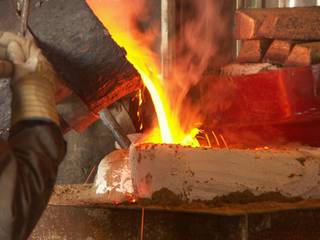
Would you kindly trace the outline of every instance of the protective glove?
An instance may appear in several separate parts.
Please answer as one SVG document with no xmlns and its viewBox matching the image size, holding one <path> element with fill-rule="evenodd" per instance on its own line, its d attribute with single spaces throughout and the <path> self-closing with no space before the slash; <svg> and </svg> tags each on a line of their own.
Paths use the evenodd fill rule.
<svg viewBox="0 0 320 240">
<path fill-rule="evenodd" d="M 55 80 L 57 76 L 50 64 L 43 55 L 32 39 L 20 37 L 12 33 L 6 32 L 0 32 L 0 60 L 10 60 L 13 64 L 14 72 L 11 82 L 12 96 L 12 118 L 11 116 L 12 125 L 24 120 L 47 120 L 59 124 L 59 120 L 55 104 Z M 10 71 L 5 66 L 3 65 L 4 70 Z"/>
</svg>

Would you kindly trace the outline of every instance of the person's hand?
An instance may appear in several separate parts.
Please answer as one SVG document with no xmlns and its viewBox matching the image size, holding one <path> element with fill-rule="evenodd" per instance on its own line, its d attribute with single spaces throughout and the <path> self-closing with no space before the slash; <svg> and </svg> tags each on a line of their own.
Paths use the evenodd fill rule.
<svg viewBox="0 0 320 240">
<path fill-rule="evenodd" d="M 14 73 L 13 80 L 14 82 L 22 79 L 31 74 L 35 73 L 40 75 L 44 75 L 46 79 L 53 83 L 55 78 L 57 77 L 51 66 L 47 60 L 43 55 L 41 51 L 36 45 L 34 41 L 30 38 L 23 38 L 9 32 L 0 32 L 0 59 L 9 60 L 14 64 Z"/>
<path fill-rule="evenodd" d="M 49 120 L 58 124 L 59 122 L 55 106 L 55 100 L 54 96 L 55 92 L 55 80 L 57 76 L 53 69 L 33 40 L 29 38 L 23 38 L 8 32 L 0 32 L 0 59 L 9 61 L 13 63 L 13 74 L 11 82 L 11 86 L 13 94 L 12 111 L 12 124 L 15 124 L 20 121 L 25 120 Z"/>
</svg>

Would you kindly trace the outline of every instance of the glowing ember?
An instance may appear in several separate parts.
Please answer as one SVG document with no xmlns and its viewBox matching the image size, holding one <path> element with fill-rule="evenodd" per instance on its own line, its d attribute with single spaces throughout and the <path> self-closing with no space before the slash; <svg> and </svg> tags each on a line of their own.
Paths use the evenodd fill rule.
<svg viewBox="0 0 320 240">
<path fill-rule="evenodd" d="M 262 146 L 264 147 L 256 147 L 255 150 L 257 151 L 266 150 L 270 150 L 270 147 L 266 146 Z"/>
<path fill-rule="evenodd" d="M 169 101 L 175 97 L 169 95 L 163 84 L 165 81 L 160 74 L 158 57 L 149 49 L 150 39 L 150 35 L 139 33 L 133 25 L 132 18 L 134 14 L 143 14 L 143 6 L 135 1 L 94 0 L 87 0 L 87 2 L 101 22 L 104 24 L 117 44 L 125 48 L 128 61 L 132 63 L 139 73 L 146 87 L 150 93 L 156 111 L 157 117 L 158 127 L 153 130 L 144 141 L 155 143 L 170 143 L 195 146 L 200 146 L 195 137 L 200 131 L 189 124 L 182 123 L 181 118 L 178 113 L 179 107 L 173 106 L 173 101 Z M 180 126 L 189 125 L 184 128 Z"/>
</svg>

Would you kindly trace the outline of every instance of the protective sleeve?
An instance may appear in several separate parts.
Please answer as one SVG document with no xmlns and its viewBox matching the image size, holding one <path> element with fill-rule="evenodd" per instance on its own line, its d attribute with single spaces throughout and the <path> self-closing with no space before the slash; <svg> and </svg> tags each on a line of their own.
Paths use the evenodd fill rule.
<svg viewBox="0 0 320 240">
<path fill-rule="evenodd" d="M 0 239 L 16 240 L 27 239 L 39 219 L 47 204 L 49 199 L 56 179 L 58 167 L 65 155 L 66 151 L 66 144 L 59 129 L 54 123 L 46 122 L 23 121 L 17 124 L 14 129 L 8 142 L 0 142 L 0 207 L 1 211 L 0 218 Z"/>
</svg>

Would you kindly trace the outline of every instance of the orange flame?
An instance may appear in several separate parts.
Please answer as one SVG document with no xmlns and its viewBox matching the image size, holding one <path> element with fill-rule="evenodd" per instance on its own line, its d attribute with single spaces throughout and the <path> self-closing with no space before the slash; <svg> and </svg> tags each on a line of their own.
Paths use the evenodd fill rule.
<svg viewBox="0 0 320 240">
<path fill-rule="evenodd" d="M 111 0 L 87 0 L 87 2 L 96 15 L 109 31 L 112 37 L 119 46 L 124 47 L 127 53 L 127 59 L 136 69 L 139 73 L 146 87 L 150 93 L 157 115 L 158 128 L 154 129 L 148 137 L 144 141 L 155 143 L 169 143 L 195 146 L 200 146 L 195 137 L 200 131 L 196 128 L 182 129 L 180 120 L 176 108 L 170 104 L 168 93 L 163 85 L 165 80 L 160 73 L 159 62 L 154 54 L 147 45 L 148 37 L 139 35 L 130 24 L 132 23 L 128 13 L 136 11 L 135 15 L 142 11 L 140 4 L 134 4 L 134 1 L 126 1 L 127 6 L 119 1 Z M 128 9 L 119 9 L 119 4 L 123 7 Z"/>
</svg>

